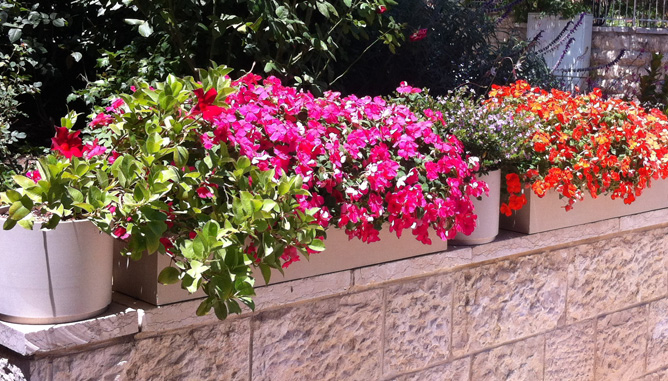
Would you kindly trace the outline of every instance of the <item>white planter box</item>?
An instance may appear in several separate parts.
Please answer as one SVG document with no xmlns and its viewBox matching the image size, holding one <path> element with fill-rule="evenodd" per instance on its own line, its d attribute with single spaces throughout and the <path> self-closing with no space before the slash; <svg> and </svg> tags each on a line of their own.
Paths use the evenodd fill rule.
<svg viewBox="0 0 668 381">
<path fill-rule="evenodd" d="M 80 320 L 97 315 L 105 310 L 111 302 L 111 295 L 113 239 L 107 235 L 102 233 L 89 221 L 60 222 L 54 231 L 40 231 L 40 224 L 35 224 L 34 230 L 26 230 L 19 226 L 7 231 L 0 229 L 0 319 L 12 322 L 30 324 L 53 324 Z M 4 223 L 5 219 L 0 219 L 0 225 Z"/>
<path fill-rule="evenodd" d="M 483 195 L 482 200 L 473 199 L 474 211 L 477 216 L 477 225 L 474 231 L 468 236 L 458 233 L 453 240 L 449 241 L 454 245 L 477 245 L 492 242 L 499 233 L 499 217 L 501 182 L 501 170 L 496 170 L 478 178 L 486 182 L 489 188 L 489 195 Z"/>
<path fill-rule="evenodd" d="M 577 202 L 571 211 L 565 211 L 564 207 L 567 203 L 565 199 L 560 199 L 558 193 L 552 191 L 547 193 L 544 198 L 540 198 L 530 191 L 525 190 L 527 197 L 527 204 L 520 210 L 510 217 L 502 215 L 500 225 L 502 229 L 510 230 L 530 234 L 599 221 L 668 207 L 668 180 L 652 181 L 652 186 L 644 190 L 642 194 L 631 204 L 624 204 L 622 199 L 613 200 L 608 196 L 601 195 L 596 199 L 586 198 L 581 202 Z"/>
<path fill-rule="evenodd" d="M 343 230 L 331 228 L 325 241 L 326 251 L 311 255 L 309 261 L 302 257 L 300 261 L 292 264 L 285 271 L 285 277 L 276 270 L 272 271 L 271 284 L 381 263 L 446 250 L 448 244 L 431 232 L 432 245 L 425 245 L 416 240 L 410 231 L 404 231 L 401 240 L 385 229 L 380 233 L 381 241 L 370 244 L 363 243 L 357 239 L 349 240 Z M 120 255 L 117 250 L 114 259 L 114 290 L 155 305 L 163 305 L 205 296 L 201 291 L 191 294 L 181 288 L 180 284 L 164 285 L 156 283 L 160 271 L 169 264 L 169 258 L 159 254 L 145 256 L 139 261 L 133 261 Z M 255 270 L 256 286 L 265 284 L 260 271 Z"/>
</svg>

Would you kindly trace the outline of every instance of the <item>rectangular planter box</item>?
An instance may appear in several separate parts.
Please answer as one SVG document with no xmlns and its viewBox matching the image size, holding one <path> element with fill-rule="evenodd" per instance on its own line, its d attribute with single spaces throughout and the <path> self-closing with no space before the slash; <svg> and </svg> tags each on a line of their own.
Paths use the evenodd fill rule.
<svg viewBox="0 0 668 381">
<path fill-rule="evenodd" d="M 400 240 L 386 229 L 380 232 L 381 241 L 369 244 L 364 243 L 357 239 L 349 240 L 344 231 L 339 229 L 330 229 L 325 244 L 327 249 L 323 252 L 311 255 L 309 260 L 302 258 L 285 269 L 285 276 L 281 275 L 277 270 L 273 270 L 271 280 L 272 284 L 391 261 L 447 250 L 447 243 L 431 233 L 432 245 L 425 245 L 416 240 L 410 231 L 404 231 Z M 148 255 L 136 262 L 120 255 L 117 249 L 114 259 L 114 291 L 119 292 L 156 305 L 163 305 L 205 296 L 201 291 L 191 295 L 178 284 L 166 285 L 158 284 L 157 279 L 159 272 L 169 264 L 169 258 L 161 254 Z M 256 287 L 264 284 L 261 273 L 255 270 Z"/>
<path fill-rule="evenodd" d="M 611 200 L 610 196 L 601 195 L 597 199 L 587 198 L 581 202 L 577 202 L 571 211 L 565 211 L 566 199 L 560 199 L 558 193 L 553 191 L 547 193 L 544 197 L 540 198 L 530 191 L 526 192 L 527 198 L 527 204 L 520 210 L 510 217 L 500 216 L 500 225 L 502 229 L 531 234 L 604 220 L 668 207 L 668 180 L 652 181 L 652 186 L 644 190 L 642 194 L 631 204 L 624 204 L 622 199 Z"/>
</svg>

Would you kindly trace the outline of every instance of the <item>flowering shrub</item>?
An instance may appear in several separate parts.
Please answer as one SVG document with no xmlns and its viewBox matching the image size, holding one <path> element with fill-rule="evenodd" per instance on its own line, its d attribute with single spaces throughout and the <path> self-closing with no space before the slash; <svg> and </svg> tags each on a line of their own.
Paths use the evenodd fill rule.
<svg viewBox="0 0 668 381">
<path fill-rule="evenodd" d="M 416 116 L 406 106 L 375 98 L 342 97 L 332 92 L 320 98 L 280 84 L 274 77 L 259 83 L 260 77 L 251 74 L 231 83 L 224 68 L 201 72 L 201 82 L 173 77 L 153 88 L 142 82 L 95 116 L 84 133 L 71 131 L 75 115 L 64 118 L 53 140 L 52 153 L 39 160 L 37 171 L 14 177 L 20 188 L 1 194 L 2 200 L 11 205 L 5 229 L 17 224 L 30 229 L 36 213 L 50 218 L 44 228 L 54 228 L 62 218 L 86 217 L 112 236 L 127 241 L 126 254 L 136 258 L 158 251 L 171 257 L 173 263 L 159 274 L 162 283 L 180 282 L 191 293 L 200 288 L 208 295 L 196 312 L 203 315 L 212 309 L 221 320 L 230 312 L 241 312 L 236 299 L 253 308 L 252 266 L 259 266 L 267 282 L 272 268 L 281 270 L 300 257 L 323 250 L 324 227 L 337 226 L 366 242 L 376 241 L 382 224 L 399 235 L 407 228 L 422 242 L 430 244 L 429 227 L 443 240 L 459 231 L 469 233 L 476 223 L 468 195 L 477 196 L 484 187 L 472 175 L 474 168 L 464 161 L 461 143 L 453 136 L 439 137 L 432 128 L 438 117 L 429 112 Z"/>
<path fill-rule="evenodd" d="M 524 124 L 531 132 L 525 146 L 528 159 L 516 165 L 516 172 L 506 175 L 506 186 L 509 196 L 508 202 L 502 204 L 502 212 L 507 215 L 522 207 L 526 201 L 523 191 L 523 183 L 541 198 L 552 188 L 567 199 L 566 210 L 570 210 L 577 201 L 582 200 L 588 193 L 593 199 L 602 194 L 610 194 L 613 199 L 622 198 L 626 204 L 632 203 L 653 180 L 668 177 L 668 118 L 657 109 L 647 111 L 635 103 L 614 99 L 603 100 L 599 89 L 589 94 L 574 96 L 567 92 L 555 90 L 547 92 L 521 81 L 509 86 L 494 87 L 486 104 L 489 109 L 511 111 L 516 114 L 515 120 Z"/>
</svg>

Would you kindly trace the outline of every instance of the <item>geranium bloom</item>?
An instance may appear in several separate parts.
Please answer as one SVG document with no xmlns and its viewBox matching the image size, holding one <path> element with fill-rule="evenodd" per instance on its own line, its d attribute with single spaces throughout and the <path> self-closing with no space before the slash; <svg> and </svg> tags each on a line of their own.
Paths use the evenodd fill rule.
<svg viewBox="0 0 668 381">
<path fill-rule="evenodd" d="M 81 131 L 71 132 L 65 127 L 56 127 L 56 136 L 52 140 L 52 150 L 57 151 L 69 159 L 73 157 L 83 157 L 83 149 L 82 140 L 79 136 Z"/>
<path fill-rule="evenodd" d="M 418 41 L 424 39 L 427 35 L 427 30 L 426 28 L 422 28 L 410 35 L 409 38 L 410 41 Z"/>
<path fill-rule="evenodd" d="M 203 88 L 199 88 L 194 90 L 194 92 L 198 100 L 197 104 L 191 111 L 191 115 L 200 115 L 201 113 L 203 119 L 210 122 L 217 116 L 221 114 L 224 110 L 222 107 L 214 105 L 213 104 L 218 94 L 215 88 L 209 89 L 205 94 Z"/>
</svg>

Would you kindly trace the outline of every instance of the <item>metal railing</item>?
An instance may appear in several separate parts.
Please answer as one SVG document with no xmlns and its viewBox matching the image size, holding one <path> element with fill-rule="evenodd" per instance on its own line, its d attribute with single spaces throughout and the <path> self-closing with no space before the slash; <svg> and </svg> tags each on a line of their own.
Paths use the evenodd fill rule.
<svg viewBox="0 0 668 381">
<path fill-rule="evenodd" d="M 668 0 L 591 0 L 591 5 L 595 26 L 612 26 L 635 27 L 658 28 L 668 28 Z"/>
</svg>

